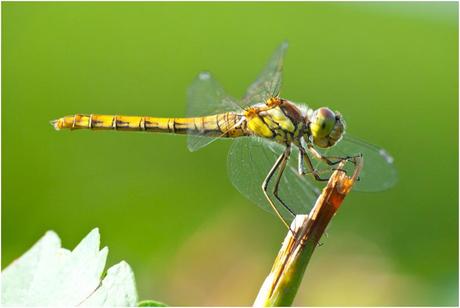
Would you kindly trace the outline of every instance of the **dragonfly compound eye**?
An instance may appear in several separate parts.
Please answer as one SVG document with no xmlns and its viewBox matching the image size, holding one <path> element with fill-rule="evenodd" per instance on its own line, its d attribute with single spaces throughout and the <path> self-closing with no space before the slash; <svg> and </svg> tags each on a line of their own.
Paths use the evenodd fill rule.
<svg viewBox="0 0 460 308">
<path fill-rule="evenodd" d="M 320 147 L 325 148 L 329 147 L 335 144 L 341 137 L 344 129 L 344 125 L 342 119 L 340 115 L 335 113 L 327 107 L 323 107 L 318 109 L 313 113 L 310 124 L 310 129 L 313 141 L 316 145 Z"/>
</svg>

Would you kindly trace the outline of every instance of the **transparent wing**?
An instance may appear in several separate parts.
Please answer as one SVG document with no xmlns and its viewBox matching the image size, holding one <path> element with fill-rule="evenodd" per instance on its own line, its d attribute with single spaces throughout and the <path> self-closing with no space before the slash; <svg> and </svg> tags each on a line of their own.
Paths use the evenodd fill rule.
<svg viewBox="0 0 460 308">
<path fill-rule="evenodd" d="M 260 138 L 252 137 L 242 137 L 235 140 L 232 145 L 228 157 L 228 164 L 229 176 L 232 183 L 241 193 L 264 209 L 274 214 L 274 212 L 264 195 L 261 187 L 264 180 L 277 159 L 283 152 L 285 148 L 278 144 Z M 320 192 L 317 186 L 313 183 L 314 179 L 307 175 L 302 176 L 297 173 L 298 150 L 293 148 L 292 152 L 279 186 L 279 196 L 296 214 L 306 214 L 313 206 L 316 199 Z M 271 198 L 275 203 L 283 216 L 287 221 L 291 221 L 292 217 L 286 209 L 274 197 L 272 193 L 274 186 L 276 177 L 275 173 L 268 187 Z"/>
<path fill-rule="evenodd" d="M 271 97 L 278 96 L 280 90 L 282 79 L 282 74 L 284 57 L 288 46 L 287 42 L 283 42 L 275 52 L 265 68 L 257 79 L 248 89 L 244 98 L 240 103 L 240 106 L 244 108 L 257 103 L 262 103 Z"/>
<path fill-rule="evenodd" d="M 187 117 L 195 117 L 211 115 L 231 111 L 239 110 L 241 109 L 237 103 L 228 95 L 227 95 L 222 87 L 208 72 L 201 72 L 188 89 L 188 104 Z M 196 151 L 217 139 L 215 138 L 189 134 L 188 137 L 188 147 L 191 152 Z"/>
<path fill-rule="evenodd" d="M 323 152 L 324 155 L 329 156 L 333 155 L 344 156 L 350 156 L 362 153 L 364 160 L 364 166 L 359 177 L 359 181 L 355 184 L 354 189 L 358 191 L 380 191 L 388 189 L 396 184 L 398 178 L 396 169 L 394 165 L 394 159 L 387 151 L 358 138 L 345 135 L 343 139 L 335 146 Z M 350 163 L 347 167 L 351 172 L 353 167 Z"/>
</svg>

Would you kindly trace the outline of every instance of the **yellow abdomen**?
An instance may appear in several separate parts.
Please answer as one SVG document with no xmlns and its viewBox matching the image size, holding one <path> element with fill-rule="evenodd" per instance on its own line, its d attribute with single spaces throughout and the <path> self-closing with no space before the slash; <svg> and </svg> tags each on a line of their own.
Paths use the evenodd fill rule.
<svg viewBox="0 0 460 308">
<path fill-rule="evenodd" d="M 245 135 L 244 129 L 239 125 L 241 116 L 235 113 L 228 113 L 218 114 L 210 116 L 186 118 L 163 118 L 143 116 L 127 116 L 105 115 L 89 115 L 77 114 L 70 116 L 66 116 L 53 121 L 52 124 L 56 130 L 65 129 L 119 130 L 159 132 L 181 134 L 192 134 L 203 135 L 213 137 L 236 137 Z"/>
</svg>

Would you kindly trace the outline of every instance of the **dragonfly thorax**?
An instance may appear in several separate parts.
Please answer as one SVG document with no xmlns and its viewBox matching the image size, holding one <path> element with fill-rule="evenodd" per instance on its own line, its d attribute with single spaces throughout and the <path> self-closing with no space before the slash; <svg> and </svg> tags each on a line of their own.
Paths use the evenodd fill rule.
<svg viewBox="0 0 460 308">
<path fill-rule="evenodd" d="M 248 130 L 254 135 L 270 139 L 282 144 L 299 143 L 301 138 L 307 133 L 307 117 L 295 104 L 283 99 L 276 98 L 276 101 L 272 98 L 265 104 L 254 105 L 246 110 L 245 115 Z"/>
</svg>

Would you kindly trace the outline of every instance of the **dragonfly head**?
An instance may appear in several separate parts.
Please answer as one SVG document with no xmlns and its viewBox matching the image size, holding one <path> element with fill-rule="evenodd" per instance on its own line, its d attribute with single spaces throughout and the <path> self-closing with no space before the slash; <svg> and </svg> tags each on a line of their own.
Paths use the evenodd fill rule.
<svg viewBox="0 0 460 308">
<path fill-rule="evenodd" d="M 321 107 L 314 111 L 312 115 L 309 123 L 310 139 L 313 143 L 319 147 L 324 148 L 332 147 L 334 145 L 341 139 L 344 133 L 345 128 L 345 124 L 343 118 L 339 112 L 334 112 L 326 107 Z"/>
</svg>

